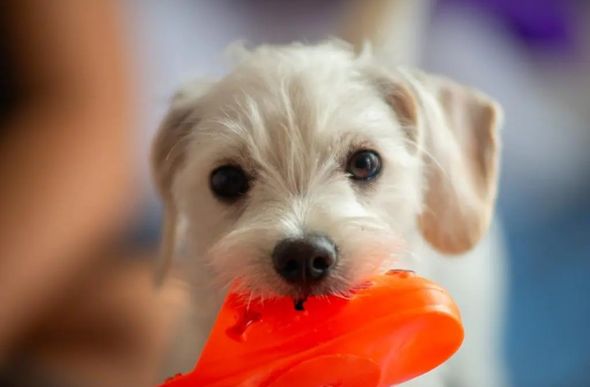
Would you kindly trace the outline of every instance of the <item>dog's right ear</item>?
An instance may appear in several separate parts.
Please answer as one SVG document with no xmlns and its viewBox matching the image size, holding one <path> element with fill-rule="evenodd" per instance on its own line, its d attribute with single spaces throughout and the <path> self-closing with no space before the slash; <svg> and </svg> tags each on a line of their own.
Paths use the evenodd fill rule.
<svg viewBox="0 0 590 387">
<path fill-rule="evenodd" d="M 418 224 L 424 238 L 438 251 L 449 254 L 460 254 L 472 248 L 487 231 L 492 215 L 497 189 L 499 144 L 497 131 L 502 121 L 502 111 L 498 104 L 489 97 L 473 89 L 441 77 L 413 70 L 401 69 L 387 80 L 380 83 L 381 89 L 386 100 L 396 113 L 408 140 L 410 150 L 422 158 L 424 168 L 424 206 L 418 217 Z"/>
<path fill-rule="evenodd" d="M 174 96 L 171 106 L 160 127 L 153 143 L 151 156 L 152 170 L 155 183 L 164 204 L 164 215 L 162 231 L 160 255 L 156 274 L 158 281 L 162 279 L 167 272 L 175 250 L 178 218 L 176 203 L 172 191 L 175 175 L 184 163 L 186 158 L 186 150 L 190 135 L 199 118 L 196 98 L 185 92 L 181 91 Z"/>
</svg>

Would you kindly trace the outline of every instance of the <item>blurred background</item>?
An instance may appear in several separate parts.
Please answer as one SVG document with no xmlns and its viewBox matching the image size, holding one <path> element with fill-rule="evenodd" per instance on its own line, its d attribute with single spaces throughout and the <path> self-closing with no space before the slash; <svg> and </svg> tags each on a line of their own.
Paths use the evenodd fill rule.
<svg viewBox="0 0 590 387">
<path fill-rule="evenodd" d="M 392 0 L 407 14 L 405 30 L 392 25 L 390 33 L 409 33 L 412 44 L 399 55 L 406 62 L 480 88 L 500 101 L 505 111 L 501 180 L 498 215 L 502 222 L 509 252 L 509 288 L 503 345 L 511 385 L 519 387 L 590 386 L 590 280 L 590 122 L 590 2 L 583 0 Z M 174 92 L 183 81 L 197 77 L 220 77 L 230 68 L 222 53 L 228 44 L 239 39 L 251 43 L 288 43 L 296 40 L 313 42 L 340 33 L 344 19 L 354 25 L 353 0 L 300 1 L 226 0 L 207 1 L 187 0 L 127 0 L 120 2 L 124 51 L 129 60 L 130 94 L 135 96 L 128 109 L 136 119 L 126 127 L 134 128 L 127 142 L 132 187 L 125 207 L 134 209 L 124 214 L 116 240 L 120 250 L 143 256 L 154 256 L 159 238 L 160 204 L 150 180 L 148 157 L 151 140 Z"/>
</svg>

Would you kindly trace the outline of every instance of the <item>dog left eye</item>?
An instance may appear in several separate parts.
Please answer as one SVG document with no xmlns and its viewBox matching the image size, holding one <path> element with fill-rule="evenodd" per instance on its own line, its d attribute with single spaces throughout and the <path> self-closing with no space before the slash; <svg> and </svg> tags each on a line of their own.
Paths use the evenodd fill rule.
<svg viewBox="0 0 590 387">
<path fill-rule="evenodd" d="M 362 150 L 355 153 L 348 159 L 347 166 L 347 171 L 352 179 L 366 181 L 373 179 L 380 173 L 382 164 L 380 156 L 377 152 L 370 150 Z"/>
<path fill-rule="evenodd" d="M 244 195 L 249 189 L 249 181 L 248 177 L 242 168 L 232 165 L 225 165 L 220 167 L 219 167 L 212 172 L 210 178 L 210 187 L 214 194 L 220 199 L 228 201 L 233 201 Z"/>
</svg>

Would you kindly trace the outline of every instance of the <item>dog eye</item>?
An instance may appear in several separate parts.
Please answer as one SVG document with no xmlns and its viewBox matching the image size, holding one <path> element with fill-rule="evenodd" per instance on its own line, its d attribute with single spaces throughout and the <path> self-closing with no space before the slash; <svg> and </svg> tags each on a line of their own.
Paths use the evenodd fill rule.
<svg viewBox="0 0 590 387">
<path fill-rule="evenodd" d="M 347 165 L 347 171 L 352 179 L 366 181 L 371 180 L 379 174 L 381 170 L 381 158 L 377 152 L 370 150 L 362 150 L 353 154 L 349 159 Z"/>
<path fill-rule="evenodd" d="M 231 201 L 237 199 L 248 191 L 249 187 L 249 178 L 240 166 L 226 165 L 214 169 L 210 176 L 210 186 L 213 193 L 220 199 Z"/>
</svg>

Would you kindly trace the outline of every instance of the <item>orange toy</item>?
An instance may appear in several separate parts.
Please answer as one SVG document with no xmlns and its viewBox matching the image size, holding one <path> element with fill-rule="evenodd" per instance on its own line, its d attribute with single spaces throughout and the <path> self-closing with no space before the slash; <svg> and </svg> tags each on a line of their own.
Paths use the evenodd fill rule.
<svg viewBox="0 0 590 387">
<path fill-rule="evenodd" d="M 248 386 L 272 387 L 315 386 L 363 387 L 394 385 L 409 380 L 434 368 L 449 358 L 459 347 L 464 336 L 458 309 L 446 291 L 433 283 L 410 272 L 394 271 L 387 274 L 375 277 L 367 287 L 360 289 L 348 300 L 335 297 L 310 297 L 305 304 L 305 311 L 296 311 L 290 298 L 281 298 L 261 303 L 251 303 L 247 308 L 237 294 L 230 294 L 224 304 L 200 359 L 192 373 L 171 378 L 161 387 L 184 387 L 207 386 L 215 387 Z"/>
</svg>

